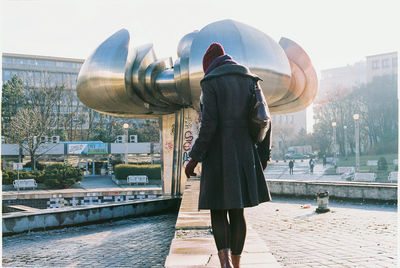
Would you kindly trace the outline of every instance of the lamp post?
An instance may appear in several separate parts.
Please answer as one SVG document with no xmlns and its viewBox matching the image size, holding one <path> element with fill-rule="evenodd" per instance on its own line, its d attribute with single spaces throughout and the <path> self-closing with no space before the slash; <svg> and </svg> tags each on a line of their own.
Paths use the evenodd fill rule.
<svg viewBox="0 0 400 268">
<path fill-rule="evenodd" d="M 347 148 L 347 126 L 342 127 L 344 128 L 344 143 L 345 159 L 347 160 L 348 151 Z"/>
<path fill-rule="evenodd" d="M 125 148 L 125 164 L 128 164 L 128 132 L 129 124 L 125 123 L 123 124 L 124 132 Z"/>
<path fill-rule="evenodd" d="M 354 113 L 353 118 L 355 121 L 355 132 L 356 152 L 356 163 L 355 168 L 356 172 L 359 172 L 360 161 L 359 156 L 360 158 L 359 151 L 359 121 L 358 123 L 359 118 L 359 114 L 355 114 Z"/>
<path fill-rule="evenodd" d="M 333 141 L 334 147 L 333 152 L 334 150 L 333 154 L 334 152 L 334 165 L 336 166 L 337 161 L 336 156 L 337 156 L 336 153 L 336 146 L 337 148 L 336 143 L 336 122 L 332 122 L 333 132 Z"/>
</svg>

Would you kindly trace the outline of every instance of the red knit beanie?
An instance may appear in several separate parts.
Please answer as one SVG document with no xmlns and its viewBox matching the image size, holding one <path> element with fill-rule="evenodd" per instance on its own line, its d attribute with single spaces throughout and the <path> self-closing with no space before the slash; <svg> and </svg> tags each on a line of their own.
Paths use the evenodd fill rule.
<svg viewBox="0 0 400 268">
<path fill-rule="evenodd" d="M 217 43 L 212 43 L 208 48 L 203 57 L 203 70 L 205 73 L 207 69 L 214 59 L 225 54 L 224 50 L 221 44 Z"/>
</svg>

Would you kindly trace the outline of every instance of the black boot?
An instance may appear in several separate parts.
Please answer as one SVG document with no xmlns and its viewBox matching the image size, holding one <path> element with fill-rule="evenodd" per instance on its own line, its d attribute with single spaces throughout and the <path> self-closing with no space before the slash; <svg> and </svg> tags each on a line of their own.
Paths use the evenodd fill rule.
<svg viewBox="0 0 400 268">
<path fill-rule="evenodd" d="M 218 255 L 220 262 L 222 268 L 233 268 L 233 264 L 232 263 L 230 250 L 229 248 L 225 248 L 218 251 Z"/>
</svg>

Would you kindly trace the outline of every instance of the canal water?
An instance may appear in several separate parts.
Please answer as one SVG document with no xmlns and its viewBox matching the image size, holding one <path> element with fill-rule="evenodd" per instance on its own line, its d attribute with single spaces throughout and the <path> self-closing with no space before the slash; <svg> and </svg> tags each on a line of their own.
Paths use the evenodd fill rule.
<svg viewBox="0 0 400 268">
<path fill-rule="evenodd" d="M 98 224 L 75 227 L 46 231 L 33 232 L 3 237 L 2 242 L 3 255 L 2 260 L 3 267 L 141 267 L 162 267 L 169 252 L 170 244 L 174 236 L 174 228 L 178 214 L 167 214 L 126 219 Z"/>
</svg>

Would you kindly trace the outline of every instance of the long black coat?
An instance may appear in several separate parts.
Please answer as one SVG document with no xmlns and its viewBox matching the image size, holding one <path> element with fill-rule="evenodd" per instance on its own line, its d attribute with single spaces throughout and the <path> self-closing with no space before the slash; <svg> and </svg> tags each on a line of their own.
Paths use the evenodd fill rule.
<svg viewBox="0 0 400 268">
<path fill-rule="evenodd" d="M 190 153 L 191 158 L 202 163 L 202 169 L 199 200 L 199 209 L 231 209 L 255 206 L 263 202 L 270 201 L 271 197 L 265 179 L 260 161 L 267 161 L 270 157 L 271 131 L 270 129 L 264 141 L 256 147 L 251 140 L 247 124 L 250 108 L 250 91 L 258 77 L 251 73 L 248 68 L 241 65 L 223 65 L 216 68 L 204 77 L 201 82 L 202 92 L 202 120 L 199 135 Z"/>
</svg>

